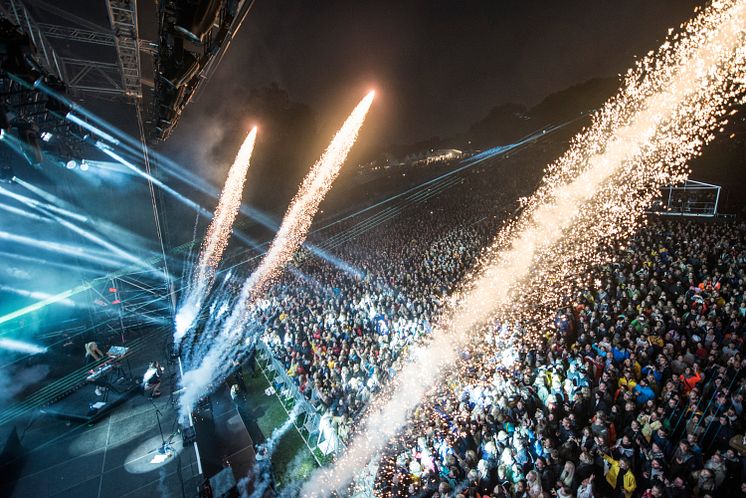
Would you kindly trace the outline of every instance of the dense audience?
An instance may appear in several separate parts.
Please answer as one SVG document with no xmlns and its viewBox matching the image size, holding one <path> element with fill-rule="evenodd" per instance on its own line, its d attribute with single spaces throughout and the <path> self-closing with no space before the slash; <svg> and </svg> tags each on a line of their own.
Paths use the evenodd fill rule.
<svg viewBox="0 0 746 498">
<path fill-rule="evenodd" d="M 393 376 L 400 366 L 407 348 L 431 331 L 430 318 L 436 315 L 446 294 L 473 263 L 480 249 L 494 232 L 495 217 L 484 215 L 468 221 L 466 214 L 446 213 L 433 206 L 432 211 L 427 211 L 428 223 L 419 223 L 416 232 L 402 230 L 381 238 L 377 235 L 391 229 L 390 225 L 381 227 L 336 252 L 335 257 L 344 264 L 335 264 L 315 257 L 302 266 L 303 273 L 290 271 L 280 285 L 276 285 L 260 303 L 266 328 L 265 341 L 270 344 L 276 357 L 283 362 L 301 390 L 311 402 L 331 418 L 341 441 L 347 440 L 352 423 L 374 393 Z M 458 228 L 446 230 L 455 223 Z"/>
<path fill-rule="evenodd" d="M 610 266 L 596 269 L 596 287 L 582 292 L 559 312 L 542 349 L 522 353 L 508 362 L 492 350 L 482 352 L 480 374 L 443 385 L 436 406 L 418 411 L 415 421 L 381 459 L 378 492 L 384 496 L 453 497 L 664 497 L 746 496 L 746 447 L 743 408 L 746 381 L 743 344 L 746 327 L 746 225 L 735 223 L 701 223 L 681 221 L 654 221 L 631 240 Z M 465 187 L 478 200 L 465 209 L 450 209 L 447 202 L 427 203 L 335 250 L 333 258 L 311 258 L 277 285 L 260 304 L 265 340 L 305 396 L 332 424 L 343 443 L 369 400 L 399 369 L 409 347 L 426 337 L 445 297 L 476 259 L 497 228 L 496 205 L 481 201 L 489 191 L 476 174 Z M 496 324 L 496 336 L 522 333 L 520 327 Z"/>
<path fill-rule="evenodd" d="M 465 381 L 441 395 L 434 414 L 425 412 L 386 458 L 380 489 L 389 496 L 599 497 L 636 497 L 746 496 L 746 441 L 744 437 L 743 401 L 745 384 L 743 348 L 746 314 L 746 225 L 657 222 L 642 230 L 612 265 L 598 270 L 601 286 L 580 294 L 571 307 L 558 311 L 555 332 L 546 339 L 546 348 L 526 354 L 510 366 L 498 364 L 476 382 Z"/>
</svg>

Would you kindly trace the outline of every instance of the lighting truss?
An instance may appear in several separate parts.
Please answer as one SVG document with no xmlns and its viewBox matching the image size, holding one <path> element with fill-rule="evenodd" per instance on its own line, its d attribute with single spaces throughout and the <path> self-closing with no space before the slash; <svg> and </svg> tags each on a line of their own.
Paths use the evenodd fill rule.
<svg viewBox="0 0 746 498">
<path fill-rule="evenodd" d="M 137 0 L 107 0 L 107 5 L 109 17 L 114 34 L 114 42 L 117 50 L 119 66 L 121 71 L 122 87 L 126 96 L 138 99 L 142 97 L 140 61 L 140 55 L 137 13 Z"/>
</svg>

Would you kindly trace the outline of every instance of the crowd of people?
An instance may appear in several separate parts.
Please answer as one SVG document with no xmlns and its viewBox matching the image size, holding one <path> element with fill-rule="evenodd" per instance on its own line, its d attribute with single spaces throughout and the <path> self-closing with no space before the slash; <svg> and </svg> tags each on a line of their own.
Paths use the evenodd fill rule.
<svg viewBox="0 0 746 498">
<path fill-rule="evenodd" d="M 746 496 L 746 445 L 743 408 L 746 380 L 743 347 L 746 316 L 746 227 L 742 224 L 707 224 L 687 222 L 654 222 L 639 233 L 609 266 L 597 269 L 601 286 L 583 292 L 569 307 L 558 311 L 555 325 L 543 349 L 529 352 L 509 366 L 498 364 L 474 382 L 468 379 L 447 388 L 454 394 L 442 393 L 433 414 L 423 411 L 399 444 L 386 455 L 380 487 L 387 496 L 578 497 L 688 497 Z"/>
<path fill-rule="evenodd" d="M 743 341 L 746 327 L 746 225 L 737 222 L 711 223 L 657 220 L 644 227 L 607 266 L 594 269 L 596 286 L 582 292 L 557 314 L 554 324 L 543 337 L 543 348 L 522 353 L 509 363 L 494 361 L 497 348 L 485 348 L 480 375 L 443 383 L 437 403 L 416 412 L 414 421 L 381 458 L 377 490 L 382 496 L 454 497 L 665 497 L 746 496 L 746 441 L 744 437 L 743 399 L 745 386 Z M 410 346 L 426 339 L 447 295 L 475 261 L 500 224 L 493 190 L 474 174 L 463 188 L 476 200 L 461 210 L 442 199 L 422 204 L 336 250 L 333 258 L 311 258 L 284 277 L 259 304 L 258 316 L 267 343 L 302 393 L 330 420 L 343 444 L 372 396 L 398 372 Z M 496 324 L 496 330 L 506 334 L 507 325 Z"/>
<path fill-rule="evenodd" d="M 331 420 L 342 443 L 348 439 L 352 425 L 372 395 L 398 371 L 409 347 L 431 331 L 430 319 L 437 314 L 448 292 L 474 262 L 482 247 L 494 233 L 495 217 L 485 215 L 468 219 L 466 214 L 448 213 L 434 205 L 425 211 L 429 222 L 419 224 L 416 231 L 401 231 L 378 237 L 392 226 L 382 226 L 336 251 L 335 260 L 345 262 L 340 264 L 316 257 L 305 261 L 300 271 L 290 272 L 259 303 L 265 328 L 264 339 L 295 381 L 301 392 Z M 446 228 L 455 222 L 457 228 Z"/>
</svg>

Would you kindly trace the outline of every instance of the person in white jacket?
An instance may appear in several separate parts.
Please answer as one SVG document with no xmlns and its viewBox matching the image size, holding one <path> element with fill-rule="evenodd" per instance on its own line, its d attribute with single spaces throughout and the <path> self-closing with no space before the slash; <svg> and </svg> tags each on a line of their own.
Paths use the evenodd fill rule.
<svg viewBox="0 0 746 498">
<path fill-rule="evenodd" d="M 593 489 L 593 483 L 594 477 L 593 475 L 583 480 L 578 488 L 577 493 L 577 498 L 594 498 L 595 496 Z"/>
</svg>

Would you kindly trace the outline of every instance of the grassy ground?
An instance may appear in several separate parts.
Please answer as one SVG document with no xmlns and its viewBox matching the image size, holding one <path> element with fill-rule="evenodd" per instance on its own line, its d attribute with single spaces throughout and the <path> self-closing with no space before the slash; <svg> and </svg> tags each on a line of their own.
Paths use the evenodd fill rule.
<svg viewBox="0 0 746 498">
<path fill-rule="evenodd" d="M 272 457 L 272 471 L 279 490 L 292 483 L 304 480 L 316 466 L 316 462 L 296 429 L 291 427 L 279 441 Z M 273 430 L 283 424 L 289 418 L 279 398 L 275 395 L 268 396 L 263 392 L 270 386 L 258 366 L 253 373 L 247 372 L 245 376 L 247 391 L 247 402 L 249 409 L 253 410 L 258 426 L 265 438 L 269 438 Z M 288 412 L 292 408 L 288 407 Z"/>
</svg>

